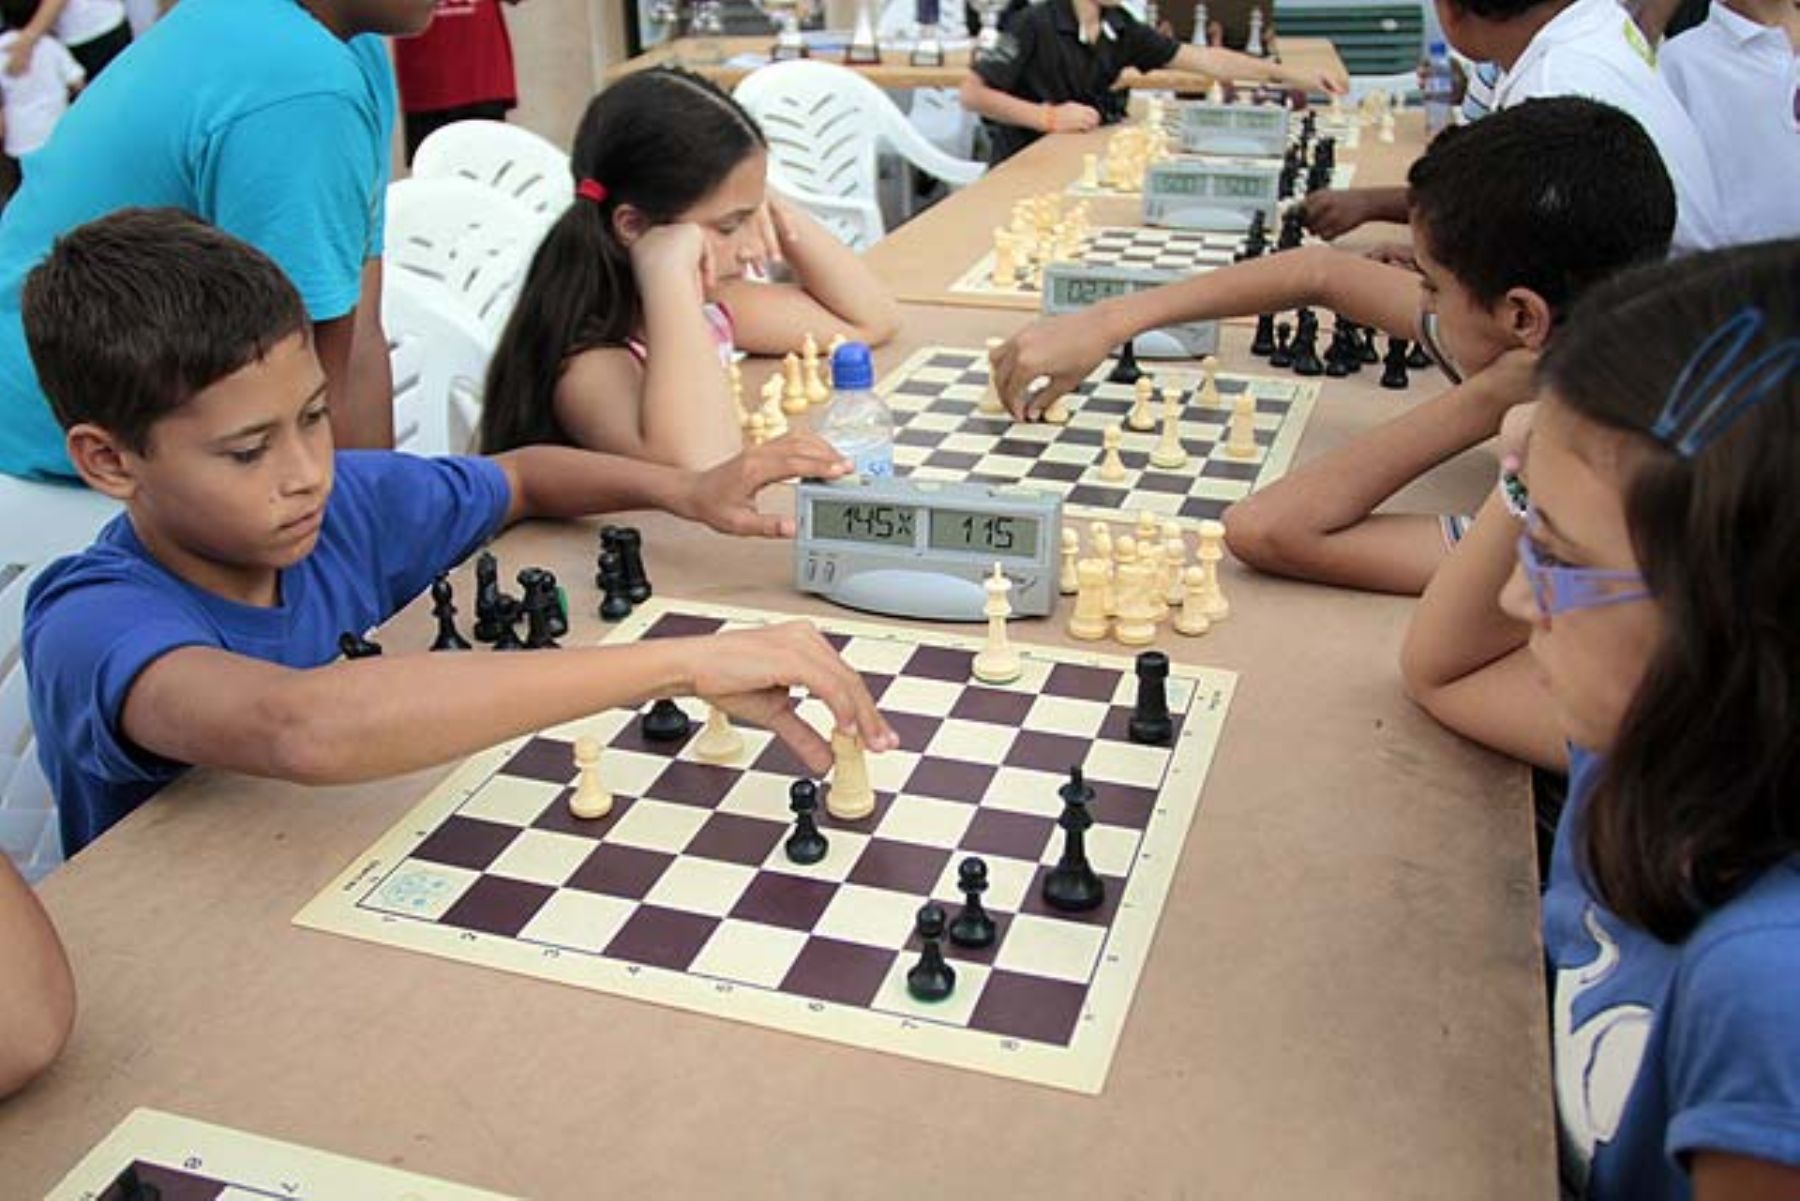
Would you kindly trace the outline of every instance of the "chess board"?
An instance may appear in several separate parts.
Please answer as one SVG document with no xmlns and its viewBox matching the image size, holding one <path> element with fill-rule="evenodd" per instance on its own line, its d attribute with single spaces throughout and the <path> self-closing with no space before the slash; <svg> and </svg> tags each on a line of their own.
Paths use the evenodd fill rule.
<svg viewBox="0 0 1800 1201">
<path fill-rule="evenodd" d="M 1316 381 L 1221 372 L 1214 378 L 1224 406 L 1202 406 L 1194 398 L 1203 380 L 1199 373 L 1148 366 L 1159 387 L 1181 393 L 1180 435 L 1191 461 L 1184 467 L 1165 471 L 1150 466 L 1148 458 L 1161 432 L 1124 429 L 1120 453 L 1128 474 L 1123 482 L 1105 482 L 1098 477 L 1105 428 L 1123 423 L 1133 404 L 1134 388 L 1105 381 L 1114 363 L 1105 361 L 1069 398 L 1074 415 L 1067 425 L 1013 423 L 1009 416 L 988 416 L 977 411 L 990 377 L 986 351 L 937 346 L 922 348 L 877 386 L 895 415 L 895 470 L 915 478 L 1019 484 L 1062 494 L 1067 518 L 1119 520 L 1147 510 L 1191 529 L 1203 520 L 1218 518 L 1228 505 L 1283 474 L 1291 461 L 1318 393 Z M 1222 455 L 1232 400 L 1248 388 L 1255 396 L 1257 457 L 1239 460 Z"/>
<path fill-rule="evenodd" d="M 112 1201 L 156 1197 L 163 1201 L 426 1201 L 509 1201 L 498 1194 L 451 1184 L 412 1173 L 329 1154 L 150 1109 L 134 1109 L 49 1195 L 46 1201 Z"/>
<path fill-rule="evenodd" d="M 1304 110 L 1291 110 L 1289 124 L 1290 140 L 1300 139 L 1306 113 L 1310 111 L 1315 117 L 1315 139 L 1330 137 L 1335 139 L 1338 154 L 1359 148 L 1363 122 L 1357 112 L 1347 109 L 1334 114 L 1328 107 Z M 1173 137 L 1178 138 L 1181 127 L 1181 107 L 1183 102 L 1178 101 L 1163 108 L 1163 128 Z"/>
<path fill-rule="evenodd" d="M 1198 274 L 1233 262 L 1245 240 L 1242 234 L 1140 227 L 1094 227 L 1075 255 L 1074 261 L 1097 265 L 1155 269 L 1181 275 Z M 996 286 L 992 280 L 994 257 L 992 247 L 949 288 L 951 299 L 964 298 L 965 303 L 987 303 L 998 300 L 1019 302 L 1002 306 L 1036 309 L 1041 302 L 1041 288 L 1026 284 L 1022 271 L 1018 282 L 1010 286 Z"/>
<path fill-rule="evenodd" d="M 1083 184 L 1078 176 L 1065 190 L 1068 195 L 1080 198 L 1141 196 L 1141 188 L 1115 188 L 1104 182 L 1105 164 L 1103 157 L 1097 164 L 1097 169 L 1103 178 L 1100 186 L 1090 187 Z M 1194 161 L 1224 169 L 1247 166 L 1265 166 L 1268 160 L 1216 155 L 1191 155 L 1176 153 L 1171 157 L 1185 161 Z M 1355 164 L 1339 162 L 1333 169 L 1331 187 L 1340 189 L 1352 186 L 1355 174 Z"/>
<path fill-rule="evenodd" d="M 782 845 L 792 826 L 787 791 L 804 767 L 764 731 L 742 729 L 747 748 L 733 765 L 701 763 L 686 746 L 645 742 L 636 713 L 611 711 L 493 748 L 467 761 L 295 917 L 303 926 L 845 1044 L 1092 1094 L 1103 1087 L 1235 686 L 1232 673 L 1173 664 L 1167 690 L 1177 733 L 1170 747 L 1134 745 L 1125 734 L 1137 686 L 1130 658 L 1021 645 L 1025 674 L 1010 686 L 973 684 L 969 671 L 981 639 L 832 619 L 818 624 L 862 676 L 903 741 L 901 749 L 867 759 L 878 802 L 873 816 L 848 824 L 818 813 L 830 851 L 807 868 L 788 862 Z M 944 943 L 957 977 L 954 995 L 934 1005 L 912 1000 L 903 980 L 916 959 L 915 912 L 931 897 L 958 913 L 957 866 L 969 854 L 987 861 L 990 887 L 983 900 L 1001 930 L 995 945 L 975 952 Z M 1105 905 L 1087 914 L 1062 914 L 1043 903 L 1042 880 L 1061 852 L 1059 790 L 1077 763 L 1096 792 L 1086 847 L 1107 888 Z M 619 624 L 608 641 L 695 635 L 775 621 L 780 615 L 656 599 Z M 601 771 L 617 798 L 610 816 L 593 822 L 571 817 L 572 742 L 585 733 L 604 743 Z M 824 708 L 808 698 L 801 716 L 828 730 Z"/>
</svg>

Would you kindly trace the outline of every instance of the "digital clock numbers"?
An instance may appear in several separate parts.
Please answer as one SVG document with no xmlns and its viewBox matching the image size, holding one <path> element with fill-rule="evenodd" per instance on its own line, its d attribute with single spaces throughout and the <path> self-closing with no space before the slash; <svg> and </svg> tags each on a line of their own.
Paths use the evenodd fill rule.
<svg viewBox="0 0 1800 1201">
<path fill-rule="evenodd" d="M 1175 274 L 1143 268 L 1071 262 L 1052 262 L 1045 267 L 1043 286 L 1043 311 L 1050 315 L 1077 312 L 1099 302 L 1157 286 L 1180 277 Z M 1215 320 L 1176 324 L 1139 335 L 1134 341 L 1136 355 L 1146 358 L 1197 358 L 1216 353 L 1219 345 L 1219 326 Z"/>
<path fill-rule="evenodd" d="M 1181 104 L 1180 147 L 1187 153 L 1235 154 L 1278 158 L 1285 152 L 1289 138 L 1289 116 L 1286 107 L 1269 104 L 1215 103 L 1204 101 L 1192 101 Z"/>
<path fill-rule="evenodd" d="M 1176 159 L 1150 165 L 1143 187 L 1143 215 L 1146 225 L 1225 232 L 1246 232 L 1259 211 L 1266 225 L 1272 228 L 1278 219 L 1279 167 L 1274 163 L 1232 161 L 1229 165 L 1194 159 Z"/>
</svg>

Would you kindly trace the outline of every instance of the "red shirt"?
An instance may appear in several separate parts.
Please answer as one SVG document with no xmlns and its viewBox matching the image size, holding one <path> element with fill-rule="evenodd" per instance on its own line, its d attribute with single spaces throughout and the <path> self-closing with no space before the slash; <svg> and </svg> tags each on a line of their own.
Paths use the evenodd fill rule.
<svg viewBox="0 0 1800 1201">
<path fill-rule="evenodd" d="M 437 0 L 435 19 L 423 34 L 395 40 L 395 58 L 402 107 L 405 112 L 429 112 L 496 100 L 516 104 L 516 86 L 510 41 L 498 0 Z"/>
</svg>

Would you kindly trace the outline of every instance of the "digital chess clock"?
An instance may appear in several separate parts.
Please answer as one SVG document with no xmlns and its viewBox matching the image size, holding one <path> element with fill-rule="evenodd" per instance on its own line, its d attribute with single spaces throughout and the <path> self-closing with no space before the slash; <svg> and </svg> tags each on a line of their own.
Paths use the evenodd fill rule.
<svg viewBox="0 0 1800 1201">
<path fill-rule="evenodd" d="M 1051 315 L 1077 312 L 1099 302 L 1148 289 L 1178 279 L 1178 275 L 1144 268 L 1070 262 L 1051 262 L 1044 267 L 1042 311 Z M 1217 321 L 1193 321 L 1165 327 L 1138 335 L 1134 341 L 1134 351 L 1139 357 L 1169 359 L 1198 358 L 1218 352 L 1220 333 Z"/>
<path fill-rule="evenodd" d="M 1233 232 L 1247 232 L 1256 213 L 1261 212 L 1267 228 L 1273 229 L 1277 223 L 1280 167 L 1273 162 L 1221 164 L 1192 159 L 1176 159 L 1149 165 L 1143 187 L 1143 217 L 1146 224 L 1161 227 Z"/>
<path fill-rule="evenodd" d="M 1282 106 L 1269 104 L 1216 103 L 1204 101 L 1184 102 L 1181 112 L 1180 142 L 1183 152 L 1281 158 L 1286 152 L 1290 139 L 1288 110 Z"/>
<path fill-rule="evenodd" d="M 897 617 L 950 621 L 983 621 L 987 596 L 982 584 L 997 562 L 1013 585 L 1010 600 L 1016 616 L 1048 616 L 1057 598 L 1062 498 L 1028 488 L 857 476 L 834 481 L 801 481 L 796 490 L 795 586 L 801 591 L 815 593 L 846 607 Z"/>
</svg>

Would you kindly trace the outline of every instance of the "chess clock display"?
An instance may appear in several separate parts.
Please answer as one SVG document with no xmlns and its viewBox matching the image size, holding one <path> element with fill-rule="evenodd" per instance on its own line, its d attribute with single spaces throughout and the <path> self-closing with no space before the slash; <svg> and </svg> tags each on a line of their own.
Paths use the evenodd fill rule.
<svg viewBox="0 0 1800 1201">
<path fill-rule="evenodd" d="M 1142 268 L 1071 262 L 1052 262 L 1044 268 L 1042 311 L 1048 315 L 1077 312 L 1099 302 L 1155 287 L 1179 277 L 1173 274 Z M 1218 352 L 1220 332 L 1217 321 L 1199 321 L 1177 324 L 1140 334 L 1134 341 L 1135 353 L 1142 358 L 1181 359 L 1202 357 Z"/>
<path fill-rule="evenodd" d="M 1276 163 L 1224 165 L 1189 159 L 1176 159 L 1149 165 L 1143 188 L 1143 220 L 1149 226 L 1247 233 L 1257 212 L 1262 212 L 1267 227 L 1274 228 L 1279 218 L 1277 209 L 1280 169 Z"/>
<path fill-rule="evenodd" d="M 1024 488 L 889 478 L 854 477 L 830 482 L 804 481 L 797 487 L 796 587 L 850 608 L 892 616 L 945 621 L 983 621 L 986 598 L 983 582 L 997 562 L 1013 585 L 1010 601 L 1017 616 L 1048 616 L 1056 601 L 1058 545 L 1062 504 L 1060 496 Z"/>
<path fill-rule="evenodd" d="M 1204 101 L 1184 102 L 1181 112 L 1180 143 L 1183 153 L 1216 154 L 1279 158 L 1286 152 L 1290 137 L 1288 109 L 1275 104 L 1216 103 Z"/>
</svg>

